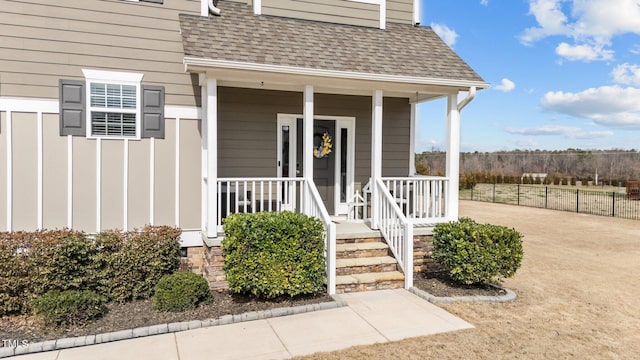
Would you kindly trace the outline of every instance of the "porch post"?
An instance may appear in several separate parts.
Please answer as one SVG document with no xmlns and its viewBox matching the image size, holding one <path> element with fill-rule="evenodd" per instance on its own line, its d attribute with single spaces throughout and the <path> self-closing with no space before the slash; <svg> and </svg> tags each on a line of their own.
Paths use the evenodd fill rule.
<svg viewBox="0 0 640 360">
<path fill-rule="evenodd" d="M 412 176 L 416 174 L 415 159 L 415 153 L 416 131 L 417 104 L 417 102 L 411 102 L 410 107 L 411 105 L 410 129 L 409 150 L 410 154 L 409 155 L 409 176 Z"/>
<path fill-rule="evenodd" d="M 313 137 L 314 115 L 314 87 L 311 85 L 306 85 L 304 91 L 303 118 L 303 176 L 308 183 L 313 181 Z M 310 194 L 305 186 L 305 199 L 308 199 L 304 203 L 305 213 L 309 213 L 309 200 Z"/>
<path fill-rule="evenodd" d="M 459 198 L 459 173 L 460 151 L 460 113 L 458 107 L 458 93 L 448 95 L 447 124 L 447 142 L 446 165 L 446 175 L 449 179 L 448 184 L 446 203 L 447 219 L 450 221 L 456 221 L 459 216 L 458 202 Z"/>
<path fill-rule="evenodd" d="M 378 193 L 377 180 L 381 178 L 382 172 L 382 121 L 383 99 L 383 90 L 374 90 L 372 97 L 372 144 L 371 167 L 371 216 L 371 225 L 372 229 L 379 229 L 379 225 L 377 220 L 379 216 L 380 206 L 380 194 Z"/>
<path fill-rule="evenodd" d="M 206 78 L 206 97 L 202 99 L 206 104 L 203 119 L 207 119 L 202 123 L 205 128 L 202 133 L 207 136 L 204 140 L 206 152 L 206 160 L 203 162 L 206 175 L 206 192 L 202 192 L 203 200 L 206 204 L 205 227 L 208 238 L 217 238 L 217 165 L 218 160 L 217 147 L 217 79 Z"/>
</svg>

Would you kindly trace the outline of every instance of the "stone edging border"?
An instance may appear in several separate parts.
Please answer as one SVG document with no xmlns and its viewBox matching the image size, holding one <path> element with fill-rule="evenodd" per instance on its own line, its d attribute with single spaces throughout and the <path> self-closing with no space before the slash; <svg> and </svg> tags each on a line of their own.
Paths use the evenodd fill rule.
<svg viewBox="0 0 640 360">
<path fill-rule="evenodd" d="M 436 297 L 423 290 L 413 287 L 408 290 L 418 296 L 432 303 L 442 303 L 467 302 L 495 302 L 497 303 L 514 301 L 517 297 L 514 291 L 490 283 L 489 285 L 505 291 L 506 295 L 496 296 L 469 296 L 447 297 Z"/>
<path fill-rule="evenodd" d="M 65 349 L 98 344 L 116 341 L 176 332 L 214 326 L 218 326 L 249 321 L 272 318 L 343 307 L 347 306 L 346 302 L 338 297 L 331 295 L 334 301 L 321 303 L 250 312 L 236 315 L 225 315 L 217 319 L 200 320 L 163 324 L 92 335 L 44 341 L 44 342 L 31 343 L 26 346 L 10 347 L 0 347 L 0 359 L 13 356 Z"/>
</svg>

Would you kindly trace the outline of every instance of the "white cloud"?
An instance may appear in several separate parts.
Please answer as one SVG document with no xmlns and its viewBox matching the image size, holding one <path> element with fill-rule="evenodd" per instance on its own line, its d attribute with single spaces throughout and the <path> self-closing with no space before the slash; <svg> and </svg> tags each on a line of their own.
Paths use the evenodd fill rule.
<svg viewBox="0 0 640 360">
<path fill-rule="evenodd" d="M 563 136 L 566 138 L 585 140 L 583 139 L 591 139 L 607 137 L 613 135 L 613 132 L 609 131 L 598 131 L 586 132 L 578 127 L 574 127 L 555 125 L 544 125 L 544 126 L 528 128 L 508 128 L 504 130 L 511 134 L 531 136 Z"/>
<path fill-rule="evenodd" d="M 640 85 L 640 68 L 638 65 L 634 65 L 626 63 L 619 65 L 615 67 L 611 74 L 615 82 L 628 85 Z"/>
<path fill-rule="evenodd" d="M 611 39 L 616 36 L 629 33 L 634 34 L 640 34 L 640 3 L 636 0 L 529 0 L 529 14 L 534 16 L 538 24 L 534 27 L 527 28 L 519 37 L 521 42 L 526 45 L 530 45 L 536 41 L 551 36 L 564 36 L 572 39 L 574 44 L 561 43 L 555 52 L 571 61 L 580 60 L 584 61 L 605 60 L 610 60 L 614 54 L 612 50 L 607 49 L 611 44 Z"/>
<path fill-rule="evenodd" d="M 503 78 L 500 85 L 495 86 L 495 89 L 504 92 L 509 92 L 515 89 L 516 86 L 515 83 L 507 78 Z"/>
<path fill-rule="evenodd" d="M 599 60 L 612 60 L 614 52 L 611 50 L 604 49 L 604 44 L 594 45 L 585 44 L 581 45 L 571 45 L 565 42 L 561 42 L 556 49 L 556 54 L 557 54 L 571 61 L 580 61 L 589 62 Z"/>
<path fill-rule="evenodd" d="M 454 45 L 459 35 L 456 32 L 456 31 L 443 24 L 431 23 L 431 26 L 435 33 L 440 36 L 440 37 L 445 43 L 451 47 Z"/>
<path fill-rule="evenodd" d="M 488 6 L 489 1 L 487 0 L 482 0 L 480 1 L 481 5 L 486 6 Z"/>
<path fill-rule="evenodd" d="M 619 86 L 605 86 L 597 88 L 591 88 L 578 93 L 564 92 L 560 91 L 556 92 L 549 92 L 545 94 L 541 101 L 542 108 L 548 111 L 589 119 L 599 125 L 613 128 L 632 129 L 640 129 L 640 89 L 631 87 L 623 88 Z"/>
</svg>

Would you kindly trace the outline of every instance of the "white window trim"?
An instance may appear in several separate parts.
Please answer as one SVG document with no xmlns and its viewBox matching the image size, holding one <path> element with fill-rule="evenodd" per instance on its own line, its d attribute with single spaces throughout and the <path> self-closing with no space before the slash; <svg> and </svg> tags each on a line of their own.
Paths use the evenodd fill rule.
<svg viewBox="0 0 640 360">
<path fill-rule="evenodd" d="M 85 100 L 86 106 L 86 137 L 89 139 L 122 139 L 139 140 L 141 137 L 141 117 L 142 109 L 141 104 L 142 100 L 141 91 L 141 82 L 144 74 L 138 73 L 121 72 L 98 70 L 82 69 L 86 82 L 86 96 Z M 131 85 L 136 87 L 136 108 L 134 111 L 128 110 L 120 111 L 125 112 L 135 113 L 136 117 L 136 133 L 135 137 L 119 136 L 98 136 L 92 135 L 92 128 L 91 115 L 92 111 L 103 109 L 91 107 L 91 83 L 100 83 L 122 85 Z"/>
</svg>

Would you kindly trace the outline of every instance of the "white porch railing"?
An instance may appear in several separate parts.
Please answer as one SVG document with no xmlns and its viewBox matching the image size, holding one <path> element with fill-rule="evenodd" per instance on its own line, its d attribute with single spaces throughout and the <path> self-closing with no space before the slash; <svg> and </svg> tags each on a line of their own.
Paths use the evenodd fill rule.
<svg viewBox="0 0 640 360">
<path fill-rule="evenodd" d="M 379 179 L 373 183 L 379 195 L 379 210 L 372 213 L 377 213 L 378 219 L 373 220 L 377 224 L 389 247 L 396 259 L 405 276 L 405 288 L 408 289 L 413 286 L 413 226 L 404 215 L 393 197 L 381 179 Z"/>
<path fill-rule="evenodd" d="M 309 194 L 308 201 L 308 207 L 305 201 L 306 215 L 318 218 L 323 222 L 326 234 L 325 240 L 326 254 L 326 260 L 328 283 L 328 292 L 330 295 L 335 294 L 336 288 L 336 225 L 332 222 L 329 214 L 325 207 L 320 195 L 313 181 L 309 181 L 307 184 L 307 190 Z"/>
<path fill-rule="evenodd" d="M 446 206 L 446 199 L 448 196 L 448 185 L 449 179 L 444 177 L 435 177 L 418 176 L 414 177 L 388 177 L 382 178 L 383 183 L 389 191 L 394 200 L 408 219 L 415 224 L 433 224 L 448 221 L 448 212 Z"/>
<path fill-rule="evenodd" d="M 217 178 L 217 232 L 223 232 L 222 224 L 224 218 L 233 213 L 246 213 L 291 211 L 301 213 L 320 219 L 324 226 L 326 234 L 325 240 L 328 284 L 328 294 L 335 294 L 336 265 L 336 230 L 335 225 L 331 220 L 314 183 L 303 178 Z"/>
</svg>

